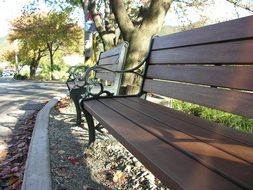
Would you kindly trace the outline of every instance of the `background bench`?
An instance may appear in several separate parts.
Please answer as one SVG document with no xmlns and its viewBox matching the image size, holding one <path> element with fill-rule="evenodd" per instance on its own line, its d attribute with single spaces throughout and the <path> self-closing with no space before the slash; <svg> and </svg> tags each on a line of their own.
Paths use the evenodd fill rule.
<svg viewBox="0 0 253 190">
<path fill-rule="evenodd" d="M 82 100 L 81 105 L 88 123 L 90 136 L 90 143 L 95 140 L 95 133 L 93 121 L 93 116 L 152 172 L 168 187 L 174 189 L 253 189 L 253 136 L 236 131 L 231 128 L 212 122 L 144 100 L 140 97 L 148 93 L 152 93 L 193 103 L 247 117 L 253 118 L 253 16 L 235 20 L 175 34 L 154 38 L 146 62 L 142 88 L 137 96 L 91 97 Z"/>
<path fill-rule="evenodd" d="M 85 86 L 85 82 L 83 77 L 88 67 L 86 66 L 78 66 L 70 69 L 69 73 L 70 73 L 69 77 L 66 83 L 67 86 L 70 93 L 70 97 L 73 101 L 76 109 L 77 116 L 76 121 L 77 125 L 81 125 L 81 111 L 79 105 L 79 101 L 82 97 L 82 96 L 87 90 L 87 86 Z M 113 69 L 120 70 L 122 69 L 125 58 L 127 52 L 128 44 L 127 42 L 123 42 L 116 47 L 109 50 L 105 52 L 100 53 L 96 66 L 103 68 Z M 115 94 L 118 94 L 120 81 L 121 80 L 121 76 L 120 74 L 112 73 L 108 73 L 107 71 L 103 71 L 97 70 L 95 74 L 95 77 L 97 77 L 105 83 L 110 83 L 110 91 Z"/>
</svg>

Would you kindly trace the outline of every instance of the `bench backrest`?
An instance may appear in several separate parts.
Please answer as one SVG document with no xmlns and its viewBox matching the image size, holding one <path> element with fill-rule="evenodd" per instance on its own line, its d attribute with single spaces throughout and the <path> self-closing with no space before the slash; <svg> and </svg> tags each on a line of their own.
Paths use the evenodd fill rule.
<svg viewBox="0 0 253 190">
<path fill-rule="evenodd" d="M 115 70 L 122 70 L 124 64 L 128 46 L 128 42 L 124 42 L 112 49 L 105 52 L 100 53 L 99 59 L 98 60 L 97 65 L 108 69 Z M 118 74 L 102 70 L 96 72 L 96 78 L 98 78 L 108 82 L 113 83 L 113 88 L 115 93 L 118 94 L 120 87 L 121 74 Z"/>
<path fill-rule="evenodd" d="M 153 39 L 153 41 L 147 62 L 146 77 L 144 81 L 143 91 L 157 94 L 185 101 L 244 116 L 253 117 L 253 16 L 243 18 L 188 31 L 160 37 Z"/>
</svg>

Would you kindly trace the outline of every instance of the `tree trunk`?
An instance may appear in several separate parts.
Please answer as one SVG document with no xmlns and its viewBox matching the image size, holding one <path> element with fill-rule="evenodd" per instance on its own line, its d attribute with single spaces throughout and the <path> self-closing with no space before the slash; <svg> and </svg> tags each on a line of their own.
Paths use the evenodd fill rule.
<svg viewBox="0 0 253 190">
<path fill-rule="evenodd" d="M 159 32 L 161 28 L 165 18 L 167 11 L 168 11 L 173 0 L 161 0 L 151 1 L 148 11 L 148 15 L 144 18 L 140 27 L 135 27 L 128 16 L 123 1 L 114 0 L 110 0 L 111 5 L 118 24 L 122 33 L 123 39 L 129 42 L 129 47 L 125 65 L 125 69 L 132 68 L 140 63 L 148 52 L 147 52 L 149 45 L 151 37 Z M 129 94 L 135 93 L 137 88 L 134 88 L 139 81 L 138 77 L 129 74 L 122 77 L 122 83 L 124 87 L 130 86 L 129 91 L 127 88 L 126 93 Z"/>
<path fill-rule="evenodd" d="M 106 14 L 104 20 L 106 21 L 102 21 L 102 19 L 99 13 L 96 8 L 96 1 L 92 0 L 89 7 L 89 10 L 93 18 L 94 24 L 95 22 L 96 29 L 102 41 L 104 47 L 104 51 L 106 51 L 116 46 L 116 39 L 117 37 L 115 31 L 116 31 L 114 23 L 111 18 L 114 15 L 110 12 L 106 12 Z"/>
<path fill-rule="evenodd" d="M 104 51 L 110 50 L 112 48 L 116 45 L 115 42 L 115 38 L 116 38 L 115 34 L 111 33 L 109 34 L 105 34 L 101 36 L 102 38 L 103 45 L 104 47 Z"/>
<path fill-rule="evenodd" d="M 143 60 L 147 53 L 147 50 L 149 46 L 151 37 L 150 36 L 147 32 L 139 30 L 135 30 L 132 34 L 131 38 L 129 40 L 129 46 L 124 68 L 126 69 L 130 69 L 140 64 Z M 134 74 L 124 74 L 122 78 L 122 88 L 125 89 L 125 93 L 128 94 L 134 94 L 138 92 L 140 86 L 136 84 L 140 84 L 140 77 L 136 77 L 138 76 Z"/>
<path fill-rule="evenodd" d="M 54 65 L 53 54 L 52 45 L 48 43 L 47 44 L 48 50 L 49 50 L 50 64 L 50 76 L 51 80 L 54 80 L 53 72 L 54 70 Z"/>
<path fill-rule="evenodd" d="M 38 66 L 38 62 L 37 62 L 34 60 L 33 60 L 30 66 L 30 79 L 34 80 L 36 75 L 36 73 Z"/>
<path fill-rule="evenodd" d="M 51 80 L 54 80 L 53 72 L 54 70 L 54 64 L 53 55 L 51 51 L 50 51 L 49 55 L 50 53 L 50 76 Z"/>
</svg>

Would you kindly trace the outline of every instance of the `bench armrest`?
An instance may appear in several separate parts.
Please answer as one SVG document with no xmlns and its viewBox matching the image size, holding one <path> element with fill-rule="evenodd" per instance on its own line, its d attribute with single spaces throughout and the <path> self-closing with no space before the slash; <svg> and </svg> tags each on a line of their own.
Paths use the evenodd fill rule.
<svg viewBox="0 0 253 190">
<path fill-rule="evenodd" d="M 83 87 L 85 85 L 84 76 L 85 72 L 88 68 L 88 66 L 80 65 L 82 66 L 74 66 L 70 67 L 69 71 L 68 69 L 69 76 L 66 82 L 66 84 L 69 90 L 71 90 L 71 88 L 69 84 L 70 83 L 74 83 L 73 87 Z M 79 84 L 80 81 L 83 81 L 83 84 Z"/>
<path fill-rule="evenodd" d="M 82 66 L 74 66 L 70 67 L 69 71 L 68 69 L 69 76 L 67 80 L 67 81 L 71 81 L 75 79 L 80 76 L 80 71 L 83 73 L 85 73 L 86 69 L 87 71 L 88 66 L 80 65 Z"/>
</svg>

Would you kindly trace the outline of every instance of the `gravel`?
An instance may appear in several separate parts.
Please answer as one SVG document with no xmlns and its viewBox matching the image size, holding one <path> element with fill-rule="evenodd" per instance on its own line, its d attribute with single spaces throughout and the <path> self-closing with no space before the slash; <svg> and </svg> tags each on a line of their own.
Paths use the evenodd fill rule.
<svg viewBox="0 0 253 190">
<path fill-rule="evenodd" d="M 125 148 L 113 137 L 104 129 L 104 133 L 97 132 L 96 140 L 95 143 L 88 147 L 88 132 L 86 124 L 85 122 L 82 128 L 75 125 L 75 113 L 73 103 L 64 108 L 56 109 L 52 110 L 50 116 L 49 130 L 50 146 L 51 170 L 53 190 L 81 190 L 104 189 L 143 189 L 147 190 L 156 189 L 164 190 L 166 189 L 156 177 L 151 173 Z"/>
</svg>

